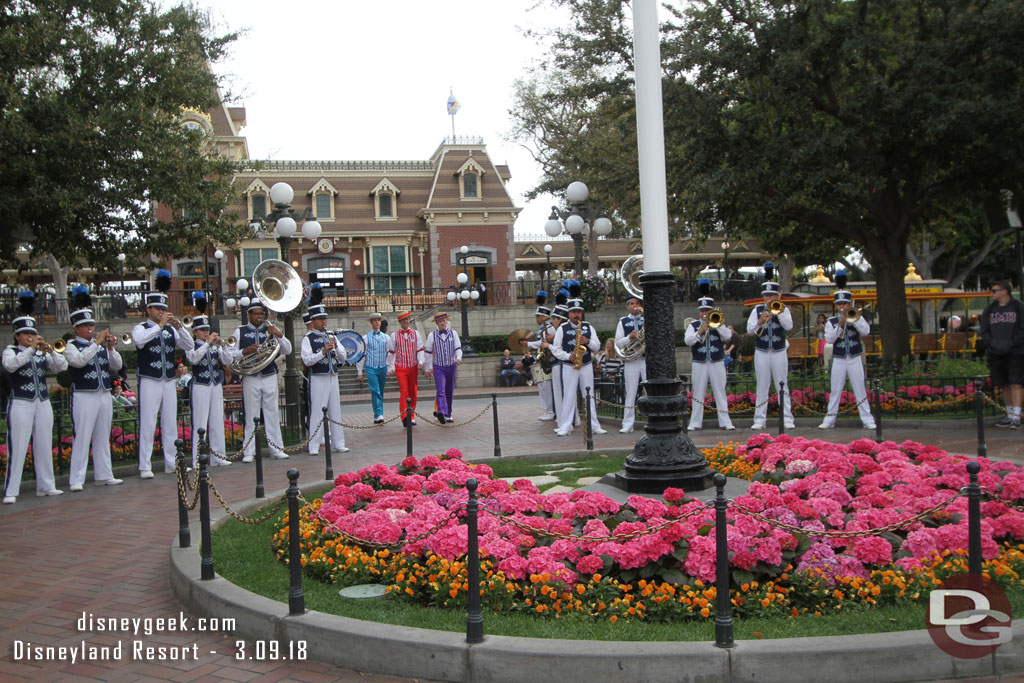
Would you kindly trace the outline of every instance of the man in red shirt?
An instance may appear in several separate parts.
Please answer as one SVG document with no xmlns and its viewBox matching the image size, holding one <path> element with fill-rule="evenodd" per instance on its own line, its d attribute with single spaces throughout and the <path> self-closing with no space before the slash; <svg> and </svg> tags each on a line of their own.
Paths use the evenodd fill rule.
<svg viewBox="0 0 1024 683">
<path fill-rule="evenodd" d="M 400 391 L 400 412 L 403 424 L 408 426 L 407 420 L 415 425 L 418 374 L 423 367 L 424 359 L 424 342 L 418 331 L 411 327 L 411 312 L 403 311 L 398 316 L 400 328 L 391 335 L 388 352 L 395 355 L 394 371 L 388 375 L 397 377 Z M 413 400 L 407 414 L 407 399 Z"/>
</svg>

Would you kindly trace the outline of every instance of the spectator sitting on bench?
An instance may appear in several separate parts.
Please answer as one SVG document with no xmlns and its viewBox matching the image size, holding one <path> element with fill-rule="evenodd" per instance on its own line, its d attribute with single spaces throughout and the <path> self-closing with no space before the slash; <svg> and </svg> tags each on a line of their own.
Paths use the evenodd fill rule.
<svg viewBox="0 0 1024 683">
<path fill-rule="evenodd" d="M 508 387 L 517 385 L 520 375 L 519 371 L 515 369 L 516 360 L 510 356 L 510 350 L 505 348 L 503 357 L 500 361 L 501 377 L 505 382 Z"/>
</svg>

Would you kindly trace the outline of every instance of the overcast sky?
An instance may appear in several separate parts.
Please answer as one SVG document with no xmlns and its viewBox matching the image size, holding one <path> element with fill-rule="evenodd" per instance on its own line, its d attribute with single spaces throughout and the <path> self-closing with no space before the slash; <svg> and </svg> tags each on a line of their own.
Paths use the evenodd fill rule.
<svg viewBox="0 0 1024 683">
<path fill-rule="evenodd" d="M 508 163 L 512 176 L 509 187 L 514 202 L 524 208 L 516 223 L 516 233 L 541 233 L 552 202 L 549 197 L 526 204 L 521 193 L 538 182 L 539 170 L 526 150 L 504 139 L 510 129 L 513 81 L 524 76 L 545 50 L 535 39 L 524 36 L 522 29 L 551 27 L 564 14 L 545 6 L 535 7 L 533 0 L 482 2 L 478 0 L 379 0 L 372 2 L 305 0 L 272 3 L 236 0 L 198 0 L 199 5 L 210 8 L 221 32 L 241 31 L 228 59 L 216 66 L 246 109 L 247 125 L 244 130 L 251 158 L 313 160 L 426 159 L 452 130 L 452 119 L 445 113 L 450 86 L 463 108 L 455 116 L 455 134 L 482 136 L 495 163 Z"/>
</svg>

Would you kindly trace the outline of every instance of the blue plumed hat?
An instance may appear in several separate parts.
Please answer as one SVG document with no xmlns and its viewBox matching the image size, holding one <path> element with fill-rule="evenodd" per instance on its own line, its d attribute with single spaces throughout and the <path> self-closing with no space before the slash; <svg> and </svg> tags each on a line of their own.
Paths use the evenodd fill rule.
<svg viewBox="0 0 1024 683">
<path fill-rule="evenodd" d="M 151 292 L 146 295 L 146 307 L 151 307 L 163 309 L 168 309 L 167 303 L 168 299 L 166 292 L 170 289 L 171 283 L 171 273 L 164 269 L 159 269 L 156 274 L 155 281 L 155 286 L 158 292 Z"/>
<path fill-rule="evenodd" d="M 709 278 L 701 278 L 698 282 L 698 292 L 700 296 L 698 298 L 698 310 L 710 310 L 714 308 L 714 299 L 710 297 L 710 290 L 711 284 Z"/>
<path fill-rule="evenodd" d="M 12 322 L 14 334 L 25 332 L 37 333 L 35 326 L 35 320 L 30 314 L 34 311 L 35 299 L 33 292 L 29 290 L 20 290 L 18 293 L 18 305 L 22 315 L 15 318 Z"/>
<path fill-rule="evenodd" d="M 550 308 L 544 306 L 547 300 L 547 292 L 543 290 L 538 290 L 536 297 L 537 308 L 534 315 L 546 316 L 550 316 L 551 312 Z"/>
</svg>

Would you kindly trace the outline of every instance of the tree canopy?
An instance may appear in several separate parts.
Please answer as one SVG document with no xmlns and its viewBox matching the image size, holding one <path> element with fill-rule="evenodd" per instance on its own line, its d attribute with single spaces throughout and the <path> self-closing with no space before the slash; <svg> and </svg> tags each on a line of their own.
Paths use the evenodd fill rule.
<svg viewBox="0 0 1024 683">
<path fill-rule="evenodd" d="M 1019 192 L 1024 152 L 1022 93 L 1023 56 L 1016 45 L 1024 30 L 1024 8 L 1014 0 L 963 3 L 958 0 L 696 0 L 671 10 L 662 32 L 667 177 L 673 228 L 708 233 L 730 230 L 754 234 L 775 249 L 793 254 L 842 245 L 859 247 L 872 264 L 880 295 L 879 312 L 887 362 L 906 354 L 909 339 L 903 280 L 911 234 L 955 202 L 985 203 L 1003 189 Z M 559 32 L 542 70 L 548 83 L 569 80 L 573 88 L 546 91 L 542 97 L 552 104 L 571 101 L 577 111 L 607 110 L 616 99 L 620 110 L 631 107 L 631 91 L 622 87 L 631 67 L 620 47 L 629 29 L 610 0 L 554 0 L 571 8 L 574 24 Z M 604 160 L 594 173 L 593 192 L 629 199 L 621 188 L 602 186 Z M 628 137 L 621 132 L 581 125 L 579 137 Z M 574 172 L 590 186 L 592 161 L 581 157 Z M 635 153 L 616 162 L 635 167 Z"/>
<path fill-rule="evenodd" d="M 243 229 L 222 212 L 233 195 L 231 184 L 233 164 L 217 155 L 199 134 L 179 126 L 184 109 L 204 111 L 218 101 L 218 83 L 209 66 L 219 60 L 235 35 L 215 35 L 207 17 L 192 7 L 180 6 L 165 10 L 146 0 L 60 0 L 44 3 L 15 0 L 0 10 L 0 204 L 4 212 L 5 229 L 0 235 L 0 259 L 13 260 L 16 246 L 29 246 L 37 257 L 64 265 L 79 261 L 114 271 L 119 251 L 141 259 L 151 253 L 171 257 L 186 255 L 209 240 L 235 243 Z M 161 204 L 173 209 L 157 214 L 156 207 Z"/>
</svg>

